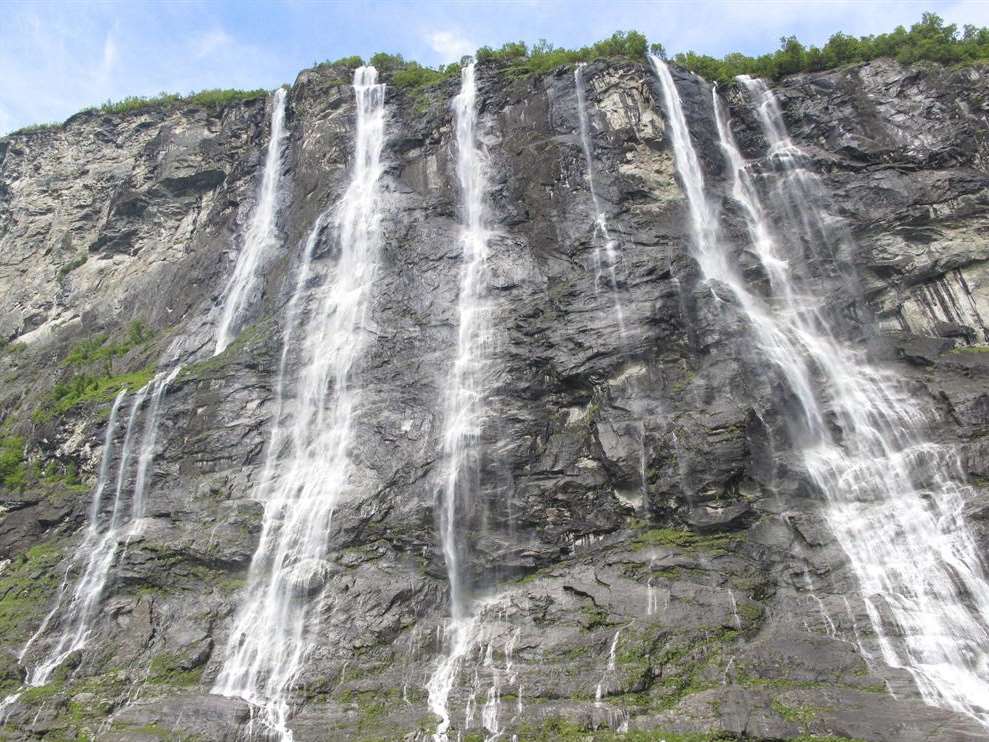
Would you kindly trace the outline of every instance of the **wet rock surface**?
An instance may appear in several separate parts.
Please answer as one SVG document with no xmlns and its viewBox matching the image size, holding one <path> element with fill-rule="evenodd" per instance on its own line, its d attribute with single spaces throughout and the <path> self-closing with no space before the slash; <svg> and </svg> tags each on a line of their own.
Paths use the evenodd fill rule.
<svg viewBox="0 0 989 742">
<path fill-rule="evenodd" d="M 515 80 L 493 65 L 479 65 L 480 131 L 490 159 L 491 384 L 478 495 L 463 525 L 481 616 L 479 633 L 450 694 L 454 727 L 485 738 L 482 726 L 525 739 L 565 739 L 584 730 L 659 730 L 772 740 L 815 734 L 872 740 L 989 740 L 978 723 L 924 703 L 907 672 L 885 666 L 847 560 L 819 512 L 821 502 L 794 454 L 787 421 L 797 408 L 752 344 L 743 311 L 702 279 L 690 250 L 685 197 L 678 184 L 658 90 L 644 65 L 601 61 L 585 68 L 596 189 L 620 255 L 614 286 L 597 278 L 595 214 L 586 179 L 572 69 Z M 0 141 L 0 374 L 4 436 L 19 438 L 37 475 L 0 491 L 0 688 L 16 693 L 23 671 L 12 659 L 48 613 L 86 522 L 113 390 L 49 415 L 71 348 L 100 333 L 121 344 L 137 320 L 147 336 L 97 369 L 112 379 L 164 362 L 185 364 L 165 395 L 140 536 L 120 540 L 98 620 L 84 651 L 8 708 L 3 738 L 239 739 L 258 731 L 247 703 L 210 694 L 257 542 L 263 508 L 256 489 L 272 419 L 286 308 L 304 243 L 319 215 L 341 199 L 350 163 L 355 111 L 346 70 L 323 67 L 302 72 L 289 93 L 279 251 L 270 261 L 245 331 L 222 355 L 210 358 L 218 301 L 254 201 L 269 123 L 264 99 L 214 111 L 192 109 L 74 117 L 64 128 Z M 294 739 L 428 739 L 436 725 L 424 688 L 442 650 L 449 598 L 433 505 L 443 484 L 442 403 L 458 334 L 458 198 L 450 80 L 415 95 L 390 88 L 382 199 L 383 257 L 368 313 L 351 481 L 337 509 L 325 562 L 299 565 L 299 594 L 317 606 L 314 644 L 294 693 Z M 930 416 L 930 437 L 957 448 L 965 475 L 983 490 L 989 480 L 989 228 L 988 72 L 977 68 L 905 67 L 883 61 L 786 79 L 775 87 L 794 141 L 807 153 L 851 239 L 807 258 L 817 294 L 828 297 L 839 335 L 907 379 Z M 677 84 L 737 261 L 754 287 L 761 283 L 739 213 L 732 214 L 706 86 L 678 71 Z M 724 91 L 736 137 L 755 168 L 768 168 L 768 154 L 742 88 Z M 976 497 L 968 512 L 984 551 L 989 544 L 989 507 Z M 330 272 L 335 259 L 332 224 L 318 236 L 316 259 Z M 79 471 L 81 482 L 44 474 L 52 461 Z"/>
</svg>

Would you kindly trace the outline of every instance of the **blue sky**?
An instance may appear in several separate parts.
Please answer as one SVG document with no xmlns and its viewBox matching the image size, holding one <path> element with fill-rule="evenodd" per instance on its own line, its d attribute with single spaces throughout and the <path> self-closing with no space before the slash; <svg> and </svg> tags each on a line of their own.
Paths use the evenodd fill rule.
<svg viewBox="0 0 989 742">
<path fill-rule="evenodd" d="M 186 92 L 211 87 L 271 88 L 294 79 L 298 71 L 318 61 L 356 54 L 366 57 L 377 51 L 397 52 L 429 65 L 452 61 L 482 45 L 498 45 L 508 40 L 545 38 L 557 46 L 579 46 L 604 38 L 616 30 L 637 29 L 672 52 L 691 50 L 718 55 L 734 50 L 757 54 L 777 48 L 780 35 L 794 34 L 807 43 L 821 43 L 838 30 L 860 35 L 885 31 L 915 22 L 926 9 L 937 12 L 951 22 L 989 26 L 989 0 L 904 1 L 834 0 L 819 3 L 784 0 L 745 1 L 521 0 L 442 2 L 312 2 L 304 0 L 273 2 L 216 1 L 128 2 L 60 2 L 5 0 L 0 27 L 0 133 L 33 123 L 61 120 L 86 106 L 130 95 L 152 95 L 164 91 Z"/>
</svg>

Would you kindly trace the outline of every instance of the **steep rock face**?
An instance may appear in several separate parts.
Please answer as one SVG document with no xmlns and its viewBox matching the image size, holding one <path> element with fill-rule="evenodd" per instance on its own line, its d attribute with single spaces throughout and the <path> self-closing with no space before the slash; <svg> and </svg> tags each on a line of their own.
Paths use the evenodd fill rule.
<svg viewBox="0 0 989 742">
<path fill-rule="evenodd" d="M 479 66 L 480 135 L 490 157 L 492 374 L 477 506 L 463 517 L 480 614 L 477 644 L 467 653 L 449 700 L 455 728 L 519 734 L 520 739 L 562 738 L 583 728 L 698 731 L 777 740 L 812 733 L 881 740 L 985 739 L 985 731 L 962 716 L 924 705 L 908 674 L 882 666 L 853 575 L 792 452 L 786 422 L 794 407 L 753 346 L 742 311 L 702 279 L 692 253 L 660 97 L 649 69 L 639 64 L 596 62 L 585 69 L 596 186 L 620 255 L 614 286 L 594 269 L 599 241 L 581 146 L 572 70 L 514 81 L 494 66 Z M 165 396 L 143 532 L 120 546 L 91 639 L 49 685 L 26 691 L 9 709 L 4 733 L 17 740 L 88 732 L 107 739 L 236 738 L 250 728 L 246 703 L 209 695 L 258 536 L 262 506 L 255 502 L 294 271 L 317 217 L 337 202 L 346 186 L 353 131 L 353 95 L 337 68 L 302 72 L 289 94 L 280 252 L 266 266 L 264 292 L 238 342 L 210 359 L 217 302 L 256 192 L 268 121 L 261 100 L 212 113 L 195 109 L 72 119 L 63 130 L 0 142 L 0 329 L 11 342 L 2 355 L 4 425 L 39 465 L 75 463 L 92 480 L 112 390 L 59 409 L 51 384 L 66 375 L 70 347 L 98 332 L 127 347 L 98 370 L 113 378 L 160 361 L 185 365 Z M 427 707 L 425 685 L 441 654 L 449 605 L 433 507 L 442 482 L 442 400 L 456 342 L 460 252 L 450 80 L 415 96 L 390 89 L 382 201 L 383 256 L 366 321 L 351 481 L 336 512 L 326 561 L 311 587 L 320 621 L 296 694 L 295 739 L 426 739 L 437 722 Z M 932 416 L 932 436 L 958 447 L 968 476 L 981 485 L 989 475 L 986 340 L 986 75 L 981 69 L 906 68 L 882 61 L 828 73 L 795 76 L 777 86 L 792 137 L 811 157 L 852 239 L 807 261 L 841 335 L 910 378 Z M 49 609 L 87 513 L 89 491 L 42 470 L 5 494 L 0 532 L 5 689 L 16 690 L 22 674 L 13 658 Z M 717 147 L 708 88 L 690 75 L 676 77 L 713 199 L 721 200 L 736 260 L 754 286 L 762 280 L 747 249 L 741 218 L 727 201 L 725 165 Z M 758 167 L 768 153 L 742 90 L 725 93 L 737 139 Z M 314 240 L 319 270 L 332 274 L 336 245 L 331 219 Z M 984 525 L 988 500 L 971 503 L 972 523 Z M 136 342 L 123 342 L 134 319 L 148 329 Z"/>
</svg>

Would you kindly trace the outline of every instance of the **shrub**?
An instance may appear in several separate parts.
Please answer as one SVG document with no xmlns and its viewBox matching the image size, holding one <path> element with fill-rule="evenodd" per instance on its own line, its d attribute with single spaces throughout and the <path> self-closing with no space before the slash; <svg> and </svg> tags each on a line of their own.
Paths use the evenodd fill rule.
<svg viewBox="0 0 989 742">
<path fill-rule="evenodd" d="M 924 13 L 920 21 L 907 29 L 901 26 L 888 33 L 871 36 L 856 37 L 839 32 L 832 35 L 823 47 L 806 47 L 793 36 L 783 37 L 776 52 L 755 57 L 734 53 L 720 59 L 688 51 L 673 58 L 680 65 L 706 78 L 720 82 L 731 82 L 737 75 L 744 74 L 777 79 L 793 73 L 831 69 L 847 64 L 863 62 L 883 57 L 894 58 L 904 64 L 925 61 L 953 64 L 989 59 L 989 29 L 966 25 L 960 33 L 955 24 L 945 24 L 942 18 L 933 13 Z"/>
<path fill-rule="evenodd" d="M 155 107 L 170 108 L 180 105 L 197 105 L 213 109 L 239 102 L 258 98 L 268 94 L 264 89 L 245 90 L 231 89 L 210 89 L 190 93 L 185 96 L 175 93 L 163 92 L 154 97 L 129 96 L 118 101 L 109 100 L 94 110 L 106 114 L 120 114 Z"/>
<path fill-rule="evenodd" d="M 114 341 L 106 333 L 99 333 L 76 343 L 67 353 L 60 363 L 62 367 L 71 371 L 68 377 L 56 383 L 47 397 L 31 416 L 35 422 L 45 422 L 65 413 L 79 405 L 109 401 L 124 387 L 132 391 L 146 384 L 153 375 L 152 367 L 121 374 L 113 374 L 113 361 L 152 339 L 153 333 L 139 320 L 134 320 L 128 327 L 122 339 Z"/>
<path fill-rule="evenodd" d="M 71 272 L 80 267 L 88 260 L 88 252 L 84 252 L 79 255 L 60 267 L 57 274 L 58 278 L 62 279 Z"/>
<path fill-rule="evenodd" d="M 328 60 L 318 64 L 314 64 L 315 67 L 330 66 L 334 66 L 343 67 L 349 69 L 355 69 L 364 65 L 364 60 L 359 56 L 354 55 L 352 56 L 345 57 L 332 61 Z"/>
<path fill-rule="evenodd" d="M 0 483 L 9 490 L 19 490 L 25 485 L 27 477 L 27 469 L 24 459 L 25 439 L 20 436 L 7 436 L 0 439 Z"/>
<path fill-rule="evenodd" d="M 45 122 L 43 123 L 33 124 L 20 128 L 9 133 L 7 136 L 31 134 L 47 131 L 59 128 L 62 125 L 58 122 Z"/>
</svg>

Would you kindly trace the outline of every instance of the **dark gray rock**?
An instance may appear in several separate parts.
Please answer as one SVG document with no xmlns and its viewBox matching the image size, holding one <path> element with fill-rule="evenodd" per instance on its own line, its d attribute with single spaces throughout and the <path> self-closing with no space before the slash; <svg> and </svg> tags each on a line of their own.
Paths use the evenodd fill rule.
<svg viewBox="0 0 989 742">
<path fill-rule="evenodd" d="M 830 734 L 873 740 L 985 740 L 989 735 L 959 715 L 924 705 L 907 674 L 883 665 L 855 579 L 819 510 L 819 497 L 795 454 L 795 402 L 753 345 L 744 313 L 723 287 L 704 283 L 688 246 L 687 203 L 677 181 L 655 81 L 646 65 L 599 60 L 585 67 L 595 181 L 620 257 L 613 288 L 595 281 L 595 221 L 581 149 L 572 69 L 514 80 L 494 63 L 480 65 L 481 129 L 491 161 L 491 387 L 477 496 L 461 525 L 483 621 L 450 695 L 454 727 L 476 732 L 489 690 L 504 734 L 549 734 L 559 720 L 584 728 L 719 732 L 763 740 Z M 287 304 L 303 245 L 319 214 L 339 201 L 347 181 L 355 115 L 348 71 L 323 66 L 302 72 L 289 93 L 280 244 L 239 341 L 211 359 L 216 305 L 254 201 L 269 117 L 260 99 L 211 112 L 196 108 L 73 117 L 62 129 L 0 141 L 0 336 L 14 343 L 0 352 L 0 413 L 11 434 L 23 435 L 32 464 L 76 464 L 88 485 L 95 479 L 109 403 L 105 398 L 46 419 L 33 413 L 47 404 L 69 348 L 99 332 L 120 340 L 137 319 L 156 335 L 111 363 L 115 376 L 163 361 L 186 364 L 166 393 L 141 534 L 121 542 L 90 643 L 51 684 L 14 704 L 3 734 L 14 740 L 96 733 L 105 739 L 242 739 L 252 733 L 247 703 L 210 695 L 259 536 L 263 505 L 255 500 L 273 415 Z M 433 505 L 444 480 L 442 403 L 457 330 L 458 200 L 450 79 L 421 91 L 390 89 L 382 203 L 383 256 L 366 322 L 370 342 L 355 371 L 361 382 L 350 487 L 336 510 L 326 559 L 299 566 L 298 596 L 312 600 L 319 630 L 293 693 L 295 739 L 427 739 L 435 725 L 424 687 L 441 651 L 449 600 Z M 906 67 L 879 62 L 785 79 L 776 86 L 793 136 L 822 180 L 830 212 L 845 218 L 849 239 L 802 257 L 840 337 L 907 378 L 931 418 L 930 438 L 955 447 L 962 470 L 980 490 L 967 508 L 984 550 L 989 544 L 984 487 L 989 480 L 988 237 L 985 117 L 989 78 L 983 68 Z M 88 488 L 34 479 L 25 492 L 0 490 L 0 601 L 0 645 L 11 657 L 49 610 L 90 505 Z M 765 284 L 729 199 L 706 86 L 686 72 L 674 71 L 715 202 L 722 203 L 733 258 L 756 289 Z M 725 90 L 736 136 L 758 170 L 766 146 L 739 90 Z M 335 264 L 331 225 L 316 240 L 320 276 Z M 3 691 L 16 688 L 23 670 L 7 660 L 0 668 Z M 619 333 L 614 300 L 622 305 L 626 334 Z"/>
</svg>

